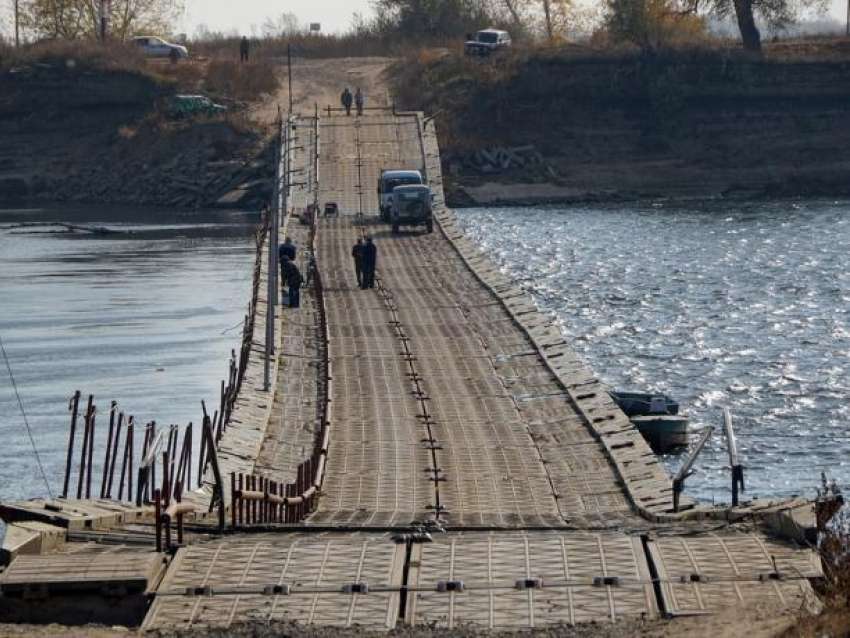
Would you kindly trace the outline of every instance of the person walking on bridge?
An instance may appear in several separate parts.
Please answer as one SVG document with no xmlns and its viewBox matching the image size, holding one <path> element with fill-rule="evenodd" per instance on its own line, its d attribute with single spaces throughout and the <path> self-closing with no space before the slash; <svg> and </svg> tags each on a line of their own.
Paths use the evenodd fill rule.
<svg viewBox="0 0 850 638">
<path fill-rule="evenodd" d="M 343 92 L 341 96 L 341 101 L 344 108 L 347 116 L 349 116 L 352 104 L 353 97 L 349 89 L 346 87 Z"/>
<path fill-rule="evenodd" d="M 284 280 L 289 290 L 289 302 L 288 304 L 290 308 L 297 308 L 300 304 L 300 289 L 303 279 L 301 274 L 295 263 L 285 256 L 281 259 L 281 268 Z"/>
<path fill-rule="evenodd" d="M 292 242 L 290 236 L 285 236 L 284 241 L 279 248 L 279 260 L 281 260 L 284 256 L 288 257 L 291 261 L 294 261 L 296 257 L 296 247 Z"/>
<path fill-rule="evenodd" d="M 356 278 L 358 287 L 363 288 L 363 279 L 362 275 L 363 267 L 363 249 L 364 247 L 362 238 L 358 238 L 356 243 L 353 247 L 351 252 L 354 262 Z"/>
<path fill-rule="evenodd" d="M 284 266 L 284 261 L 294 262 L 296 254 L 296 247 L 291 241 L 290 237 L 286 236 L 283 243 L 279 246 L 278 253 L 279 265 L 280 263 L 281 281 L 280 286 L 282 295 L 285 291 L 285 287 L 287 284 L 287 273 Z"/>
<path fill-rule="evenodd" d="M 357 110 L 357 115 L 362 117 L 364 106 L 364 96 L 360 88 L 358 87 L 355 94 L 354 99 Z"/>
<path fill-rule="evenodd" d="M 376 263 L 377 253 L 377 247 L 373 242 L 371 236 L 366 236 L 362 251 L 362 289 L 374 288 L 375 280 Z"/>
</svg>

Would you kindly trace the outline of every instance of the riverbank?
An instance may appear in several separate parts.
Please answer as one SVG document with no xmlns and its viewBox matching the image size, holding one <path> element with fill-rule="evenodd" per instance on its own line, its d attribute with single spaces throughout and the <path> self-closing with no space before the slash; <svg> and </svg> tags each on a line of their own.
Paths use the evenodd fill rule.
<svg viewBox="0 0 850 638">
<path fill-rule="evenodd" d="M 124 50 L 100 49 L 95 45 L 60 43 L 18 60 L 0 60 L 0 83 L 0 202 L 53 201 L 142 205 L 187 209 L 216 207 L 258 210 L 271 194 L 272 156 L 268 131 L 247 115 L 249 106 L 278 85 L 272 66 L 273 81 L 263 80 L 268 62 L 249 67 L 226 61 L 197 61 L 168 65 L 134 58 Z M 177 117 L 168 109 L 174 94 L 209 93 L 227 108 L 221 114 Z"/>
<path fill-rule="evenodd" d="M 466 58 L 448 49 L 412 56 L 395 65 L 392 72 L 400 103 L 404 108 L 425 107 L 427 113 L 437 115 L 447 192 L 453 206 L 628 201 L 647 199 L 766 199 L 807 197 L 847 197 L 850 193 L 850 164 L 839 150 L 850 144 L 850 120 L 845 116 L 850 98 L 850 57 L 844 40 L 819 40 L 817 46 L 796 42 L 769 44 L 764 58 L 752 59 L 730 49 L 686 50 L 648 54 L 570 47 L 531 52 L 519 50 L 491 59 Z"/>
<path fill-rule="evenodd" d="M 441 147 L 447 201 L 451 207 L 615 202 L 657 199 L 713 199 L 753 200 L 850 196 L 850 162 L 835 150 L 850 145 L 850 63 L 842 41 L 825 41 L 801 55 L 800 44 L 770 44 L 764 59 L 753 60 L 727 50 L 662 52 L 653 56 L 572 48 L 515 52 L 495 59 L 468 59 L 444 48 L 429 50 L 395 63 L 386 82 L 379 80 L 392 59 L 296 60 L 293 69 L 294 107 L 302 112 L 337 102 L 337 86 L 365 85 L 370 106 L 395 104 L 435 115 Z M 217 99 L 229 107 L 224 115 L 174 119 L 167 115 L 167 99 L 177 91 L 199 91 L 207 85 L 209 61 L 179 67 L 86 65 L 58 57 L 0 70 L 0 201 L 38 200 L 151 205 L 175 208 L 261 208 L 271 194 L 270 124 L 288 98 L 286 86 L 240 100 L 226 94 L 233 78 L 247 71 L 220 63 Z M 263 65 L 279 76 L 283 67 L 267 59 Z M 390 86 L 394 95 L 372 87 Z"/>
</svg>

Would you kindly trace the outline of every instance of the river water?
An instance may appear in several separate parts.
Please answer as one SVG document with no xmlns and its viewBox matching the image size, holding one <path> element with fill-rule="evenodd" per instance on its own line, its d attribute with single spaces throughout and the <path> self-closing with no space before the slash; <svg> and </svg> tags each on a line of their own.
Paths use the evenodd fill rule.
<svg viewBox="0 0 850 638">
<path fill-rule="evenodd" d="M 106 414 L 111 399 L 140 423 L 156 420 L 159 424 L 200 422 L 200 400 L 218 406 L 220 380 L 225 378 L 231 348 L 238 348 L 249 294 L 254 252 L 252 233 L 257 220 L 241 214 L 212 212 L 182 212 L 119 208 L 63 208 L 0 209 L 0 334 L 12 375 L 0 355 L 0 501 L 46 495 L 46 490 L 26 428 L 28 422 L 53 495 L 61 492 L 69 425 L 68 401 L 75 390 L 94 395 L 102 416 Z M 107 229 L 111 233 L 68 232 L 57 220 L 87 229 Z"/>
<path fill-rule="evenodd" d="M 726 444 L 722 434 L 721 407 L 731 409 L 745 469 L 747 496 L 813 496 L 822 472 L 850 486 L 850 406 L 848 402 L 850 351 L 848 304 L 850 297 L 850 202 L 809 203 L 761 203 L 661 204 L 532 208 L 471 209 L 458 211 L 461 222 L 502 270 L 518 281 L 555 320 L 580 357 L 612 388 L 660 391 L 679 399 L 694 423 L 718 426 L 686 484 L 688 493 L 710 501 L 729 502 L 731 493 Z M 684 457 L 679 454 L 664 457 L 669 471 L 678 470 Z"/>
</svg>

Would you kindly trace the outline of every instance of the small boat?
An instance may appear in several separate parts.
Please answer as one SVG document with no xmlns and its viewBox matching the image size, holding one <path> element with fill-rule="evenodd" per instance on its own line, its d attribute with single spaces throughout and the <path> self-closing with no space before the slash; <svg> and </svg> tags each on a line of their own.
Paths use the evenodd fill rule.
<svg viewBox="0 0 850 638">
<path fill-rule="evenodd" d="M 688 418 L 680 415 L 660 415 L 635 416 L 630 418 L 631 423 L 634 424 L 653 450 L 661 452 L 689 445 L 691 431 Z"/>
<path fill-rule="evenodd" d="M 679 403 L 666 395 L 653 393 L 610 391 L 609 394 L 640 432 L 654 450 L 660 452 L 688 445 L 691 431 L 688 418 L 678 414 Z"/>
<path fill-rule="evenodd" d="M 628 417 L 661 414 L 677 415 L 679 408 L 679 403 L 666 395 L 655 393 L 609 391 L 610 395 Z"/>
</svg>

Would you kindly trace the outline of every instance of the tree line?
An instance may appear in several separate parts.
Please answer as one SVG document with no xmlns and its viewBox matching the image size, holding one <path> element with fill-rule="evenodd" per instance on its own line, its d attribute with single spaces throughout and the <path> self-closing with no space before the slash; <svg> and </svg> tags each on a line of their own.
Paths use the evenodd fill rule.
<svg viewBox="0 0 850 638">
<path fill-rule="evenodd" d="M 792 26 L 803 11 L 826 12 L 828 0 L 601 0 L 596 6 L 582 7 L 574 0 L 374 0 L 375 17 L 355 24 L 354 28 L 393 40 L 412 40 L 424 43 L 458 38 L 488 25 L 509 29 L 514 39 L 537 39 L 552 44 L 572 39 L 576 33 L 593 33 L 606 41 L 614 43 L 627 42 L 647 51 L 678 42 L 691 42 L 707 35 L 709 20 L 736 21 L 745 50 L 755 52 L 761 51 L 761 34 L 757 25 L 762 24 L 773 30 Z"/>
<path fill-rule="evenodd" d="M 573 39 L 579 34 L 592 33 L 607 42 L 627 42 L 646 50 L 705 37 L 709 20 L 735 20 L 745 50 L 759 52 L 761 47 L 760 23 L 774 29 L 791 26 L 803 10 L 826 11 L 828 0 L 600 0 L 596 6 L 579 6 L 576 0 L 372 0 L 372 17 L 354 16 L 348 35 L 384 42 L 388 46 L 399 44 L 434 44 L 459 40 L 487 25 L 508 29 L 515 40 L 541 40 L 552 45 Z M 169 34 L 183 11 L 183 0 L 18 0 L 21 29 L 32 37 L 75 39 L 97 37 L 101 32 L 101 6 L 107 4 L 109 37 L 122 40 L 136 34 Z M 263 34 L 270 36 L 289 36 L 303 30 L 296 17 L 284 12 L 278 19 L 270 19 L 263 26 Z"/>
<path fill-rule="evenodd" d="M 183 0 L 17 0 L 20 29 L 32 39 L 62 39 L 75 40 L 102 37 L 102 12 L 105 7 L 107 32 L 110 38 L 122 40 L 137 34 L 169 34 L 184 10 Z"/>
</svg>

